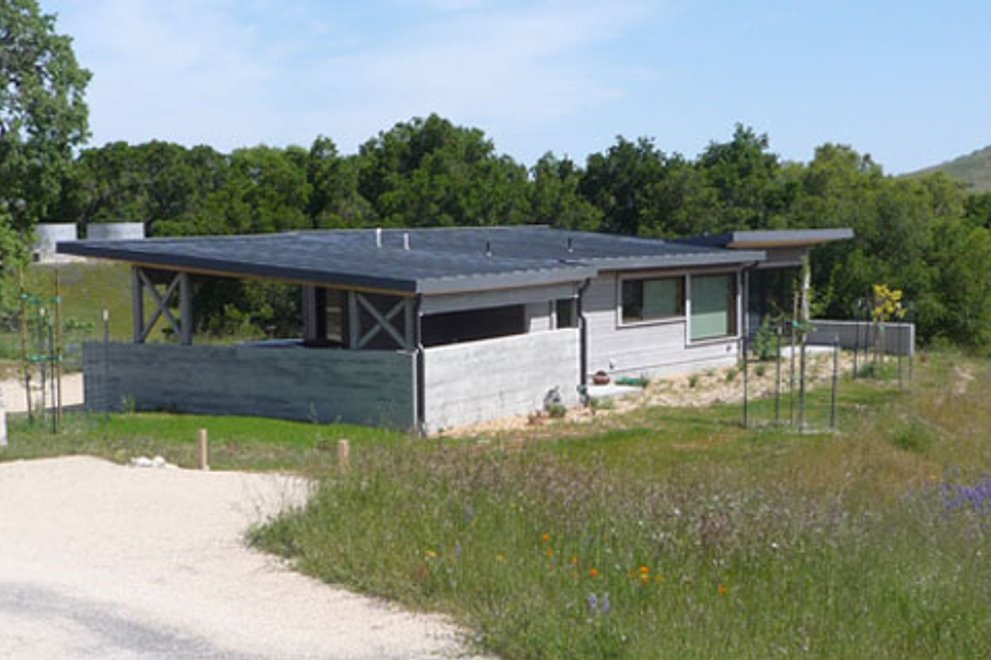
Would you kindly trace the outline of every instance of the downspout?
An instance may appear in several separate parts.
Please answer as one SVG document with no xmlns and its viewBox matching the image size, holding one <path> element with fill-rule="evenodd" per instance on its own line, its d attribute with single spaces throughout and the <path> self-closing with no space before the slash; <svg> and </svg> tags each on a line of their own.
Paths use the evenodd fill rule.
<svg viewBox="0 0 991 660">
<path fill-rule="evenodd" d="M 425 404 L 424 399 L 425 395 L 424 352 L 421 329 L 422 315 L 421 311 L 422 299 L 422 294 L 418 294 L 415 299 L 414 314 L 413 313 L 414 326 L 415 364 L 416 376 L 415 391 L 415 426 L 416 434 L 421 437 L 426 435 Z"/>
<path fill-rule="evenodd" d="M 588 339 L 587 320 L 585 316 L 584 303 L 584 295 L 588 289 L 591 283 L 591 278 L 586 278 L 583 283 L 579 286 L 577 302 L 578 308 L 578 316 L 580 336 L 580 384 L 583 388 L 587 388 L 588 356 Z"/>
</svg>

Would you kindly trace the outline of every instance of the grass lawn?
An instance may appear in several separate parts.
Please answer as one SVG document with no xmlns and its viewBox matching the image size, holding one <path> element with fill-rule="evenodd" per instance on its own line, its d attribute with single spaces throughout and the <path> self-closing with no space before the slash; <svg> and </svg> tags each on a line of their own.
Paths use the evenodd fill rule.
<svg viewBox="0 0 991 660">
<path fill-rule="evenodd" d="M 859 658 L 985 657 L 991 654 L 991 564 L 988 560 L 991 517 L 991 409 L 985 396 L 991 385 L 991 362 L 942 353 L 918 362 L 912 388 L 900 391 L 892 382 L 844 381 L 837 433 L 798 434 L 786 429 L 742 430 L 737 406 L 684 409 L 656 408 L 605 417 L 590 425 L 556 424 L 500 437 L 418 440 L 377 430 L 236 418 L 154 415 L 72 418 L 60 437 L 15 421 L 5 459 L 81 451 L 118 459 L 156 453 L 191 466 L 196 428 L 210 428 L 213 467 L 292 468 L 323 477 L 311 506 L 252 532 L 253 543 L 291 559 L 303 572 L 414 607 L 446 612 L 469 629 L 482 650 L 508 657 L 767 657 L 799 655 Z M 352 439 L 352 470 L 342 474 L 335 467 L 336 439 Z M 814 392 L 810 409 L 822 410 L 829 392 Z M 755 418 L 771 419 L 770 403 L 760 402 Z"/>
</svg>

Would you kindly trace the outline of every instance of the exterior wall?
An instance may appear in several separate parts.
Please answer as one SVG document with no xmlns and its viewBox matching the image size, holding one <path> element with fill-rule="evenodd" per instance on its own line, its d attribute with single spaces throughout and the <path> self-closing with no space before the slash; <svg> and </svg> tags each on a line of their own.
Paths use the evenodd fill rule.
<svg viewBox="0 0 991 660">
<path fill-rule="evenodd" d="M 588 372 L 593 373 L 602 370 L 615 375 L 644 375 L 654 377 L 733 364 L 738 356 L 738 341 L 736 337 L 706 341 L 690 344 L 688 338 L 688 318 L 690 314 L 690 296 L 686 303 L 685 318 L 624 326 L 620 325 L 619 273 L 607 273 L 592 280 L 584 298 L 584 314 L 587 323 L 588 341 Z M 738 284 L 737 307 L 738 325 L 740 316 L 740 288 Z"/>
<path fill-rule="evenodd" d="M 530 303 L 526 305 L 526 317 L 527 331 L 530 333 L 552 330 L 552 315 L 551 310 L 553 305 L 553 301 L 543 301 L 541 302 Z"/>
<path fill-rule="evenodd" d="M 116 222 L 112 223 L 91 223 L 86 226 L 87 240 L 126 240 L 141 239 L 145 238 L 145 228 L 143 223 L 139 222 Z"/>
<path fill-rule="evenodd" d="M 413 353 L 394 351 L 351 351 L 327 349 L 259 348 L 236 346 L 182 346 L 166 344 L 86 343 L 83 352 L 85 401 L 90 410 L 118 409 L 125 398 L 132 399 L 138 410 L 165 410 L 194 413 L 250 415 L 323 422 L 340 422 L 408 428 L 415 426 L 415 373 Z"/>
<path fill-rule="evenodd" d="M 535 287 L 523 287 L 462 293 L 424 296 L 421 305 L 421 313 L 430 314 L 476 309 L 480 308 L 533 303 L 544 303 L 562 298 L 573 298 L 577 292 L 577 285 L 569 283 Z"/>
<path fill-rule="evenodd" d="M 571 405 L 577 402 L 577 386 L 579 382 L 579 335 L 576 329 L 558 330 L 429 348 L 424 351 L 424 409 L 426 432 L 432 433 L 444 428 L 461 426 L 542 409 L 545 395 L 553 388 L 558 388 L 564 404 Z"/>
<path fill-rule="evenodd" d="M 870 323 L 866 322 L 813 319 L 811 323 L 814 329 L 808 336 L 808 342 L 812 344 L 832 344 L 834 339 L 838 339 L 840 347 L 846 349 L 853 349 L 855 346 L 862 349 L 866 346 L 874 347 L 876 339 L 876 330 Z M 884 349 L 889 354 L 913 355 L 915 351 L 915 323 L 885 323 L 884 328 Z"/>
</svg>

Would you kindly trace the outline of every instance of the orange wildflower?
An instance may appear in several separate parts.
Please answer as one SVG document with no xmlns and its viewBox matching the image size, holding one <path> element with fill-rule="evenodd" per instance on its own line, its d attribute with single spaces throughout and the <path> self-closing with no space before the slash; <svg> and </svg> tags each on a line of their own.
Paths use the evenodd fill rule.
<svg viewBox="0 0 991 660">
<path fill-rule="evenodd" d="M 650 571 L 649 567 L 643 564 L 640 568 L 640 574 L 643 575 L 649 575 Z"/>
<path fill-rule="evenodd" d="M 548 547 L 546 550 L 546 555 L 548 558 L 553 557 L 554 553 L 552 548 Z"/>
<path fill-rule="evenodd" d="M 551 537 L 549 533 L 545 533 L 542 535 L 542 539 L 544 543 L 549 543 L 551 539 Z"/>
<path fill-rule="evenodd" d="M 717 590 L 719 595 L 722 596 L 726 596 L 728 593 L 728 589 L 725 585 L 721 584 L 719 584 Z"/>
<path fill-rule="evenodd" d="M 592 567 L 589 571 L 589 577 L 594 579 L 594 578 L 598 577 L 599 573 L 599 572 L 596 567 Z"/>
</svg>

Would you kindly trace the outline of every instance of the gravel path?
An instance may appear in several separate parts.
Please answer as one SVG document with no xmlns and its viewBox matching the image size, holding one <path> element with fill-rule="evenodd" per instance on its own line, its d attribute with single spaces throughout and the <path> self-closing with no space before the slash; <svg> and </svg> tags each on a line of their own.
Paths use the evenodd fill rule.
<svg viewBox="0 0 991 660">
<path fill-rule="evenodd" d="M 24 412 L 28 409 L 24 390 L 23 381 L 18 378 L 8 377 L 0 381 L 0 401 L 7 412 Z M 79 372 L 62 375 L 62 402 L 64 407 L 81 405 L 84 400 L 83 375 Z M 38 391 L 40 384 L 36 375 L 31 387 L 35 393 L 34 400 L 39 402 L 40 398 Z M 51 401 L 46 401 L 47 407 L 52 407 Z M 50 395 L 50 391 L 46 391 L 46 397 Z"/>
<path fill-rule="evenodd" d="M 308 484 L 298 479 L 273 475 L 126 467 L 84 456 L 0 464 L 0 658 L 395 658 L 453 656 L 461 652 L 455 628 L 436 616 L 415 615 L 296 574 L 271 557 L 245 548 L 241 537 L 249 525 L 305 498 Z"/>
</svg>

